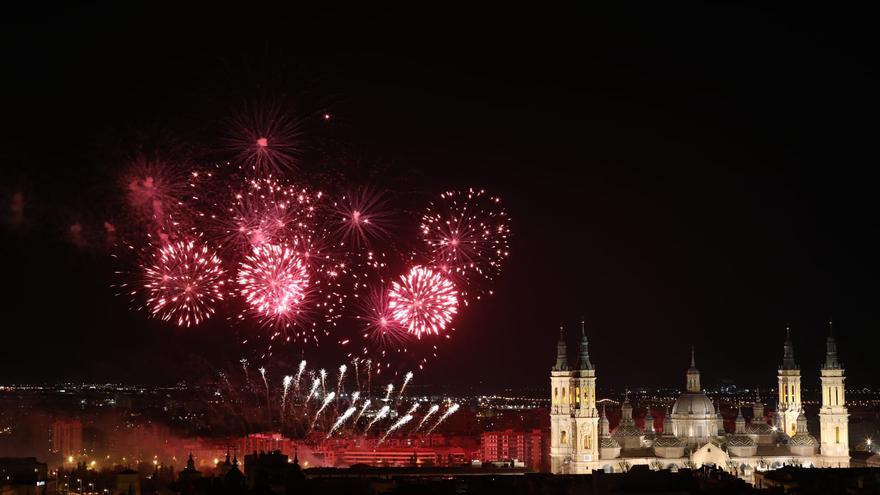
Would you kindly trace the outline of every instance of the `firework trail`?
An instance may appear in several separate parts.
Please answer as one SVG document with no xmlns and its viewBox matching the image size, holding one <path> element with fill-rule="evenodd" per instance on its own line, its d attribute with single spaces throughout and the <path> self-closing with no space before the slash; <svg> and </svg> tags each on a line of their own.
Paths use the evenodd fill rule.
<svg viewBox="0 0 880 495">
<path fill-rule="evenodd" d="M 195 240 L 186 240 L 166 244 L 153 253 L 150 260 L 144 267 L 144 284 L 150 316 L 166 321 L 171 321 L 182 327 L 194 326 L 211 317 L 215 312 L 215 305 L 223 300 L 226 289 L 226 273 L 217 254 L 211 251 L 208 245 L 199 243 Z"/>
<path fill-rule="evenodd" d="M 389 401 L 391 394 L 393 391 L 394 387 L 392 383 L 388 383 L 386 390 L 386 394 L 384 398 L 382 400 L 387 403 Z"/>
<path fill-rule="evenodd" d="M 358 365 L 359 359 L 356 357 L 352 359 L 352 363 L 354 367 L 355 371 L 356 387 L 359 392 L 360 390 L 360 381 Z"/>
<path fill-rule="evenodd" d="M 359 391 L 355 391 L 355 392 L 351 394 L 350 401 L 350 405 L 352 405 L 353 406 L 358 400 L 360 396 L 360 392 Z"/>
<path fill-rule="evenodd" d="M 427 413 L 423 416 L 421 420 L 417 426 L 413 431 L 413 433 L 418 432 L 426 422 L 429 418 L 439 410 L 440 406 L 434 403 L 429 409 Z"/>
<path fill-rule="evenodd" d="M 404 425 L 411 421 L 413 417 L 410 413 L 397 420 L 385 433 L 376 444 L 377 447 L 382 444 L 385 440 L 390 434 Z"/>
<path fill-rule="evenodd" d="M 326 387 L 325 383 L 327 374 L 326 370 L 322 368 L 319 372 L 322 391 L 322 395 L 326 395 Z"/>
<path fill-rule="evenodd" d="M 285 410 L 286 402 L 288 391 L 293 380 L 293 376 L 289 375 L 285 375 L 283 379 L 283 388 L 281 404 L 280 411 L 281 416 L 283 417 Z"/>
<path fill-rule="evenodd" d="M 366 409 L 370 406 L 371 402 L 371 400 L 367 399 L 362 406 L 359 412 L 354 421 L 355 425 L 356 425 L 359 420 L 364 413 Z"/>
<path fill-rule="evenodd" d="M 395 321 L 406 328 L 407 332 L 419 338 L 424 334 L 438 334 L 450 323 L 458 308 L 458 294 L 453 283 L 441 273 L 422 266 L 415 266 L 393 283 L 388 295 L 388 306 Z"/>
<path fill-rule="evenodd" d="M 333 425 L 330 429 L 326 437 L 329 439 L 332 435 L 340 426 L 344 424 L 347 419 L 358 409 L 354 407 L 349 407 L 343 414 L 339 416 Z"/>
<path fill-rule="evenodd" d="M 227 387 L 227 388 L 231 388 L 231 385 L 227 376 L 226 373 L 222 372 L 217 373 L 224 382 Z"/>
<path fill-rule="evenodd" d="M 364 435 L 366 435 L 372 426 L 377 422 L 384 418 L 388 415 L 390 410 L 390 406 L 384 404 L 377 413 L 373 419 L 368 425 L 364 431 Z"/>
<path fill-rule="evenodd" d="M 449 407 L 439 419 L 426 433 L 431 434 L 435 428 L 441 424 L 444 420 L 457 411 L 461 407 L 456 402 Z"/>
<path fill-rule="evenodd" d="M 310 429 L 313 429 L 316 422 L 321 413 L 334 398 L 335 396 L 335 392 L 331 392 L 327 394 L 320 408 L 316 412 L 310 426 Z"/>
<path fill-rule="evenodd" d="M 298 372 L 295 376 L 294 380 L 295 386 L 294 384 L 295 391 L 298 395 L 300 388 L 300 382 L 301 376 L 306 366 L 306 360 L 302 360 L 299 364 Z"/>
<path fill-rule="evenodd" d="M 310 392 L 309 393 L 304 402 L 308 403 L 310 399 L 314 396 L 320 384 L 320 380 L 316 377 L 313 381 Z"/>
<path fill-rule="evenodd" d="M 249 375 L 247 367 L 248 363 L 248 359 L 243 358 L 239 360 L 242 367 L 243 371 L 246 382 L 248 386 L 248 388 L 251 388 L 251 384 L 250 382 Z"/>
<path fill-rule="evenodd" d="M 269 388 L 266 376 L 266 368 L 261 366 L 258 370 L 262 377 L 264 383 L 266 396 L 267 415 L 271 418 L 270 407 L 270 400 L 271 402 Z"/>
<path fill-rule="evenodd" d="M 407 412 L 406 414 L 409 415 L 413 414 L 419 407 L 421 405 L 417 402 L 415 402 L 410 408 Z"/>
<path fill-rule="evenodd" d="M 268 385 L 266 377 L 266 371 L 265 367 L 262 367 L 258 368 L 259 373 L 260 372 L 265 388 L 267 392 L 267 397 L 268 395 Z"/>
<path fill-rule="evenodd" d="M 372 373 L 372 362 L 371 358 L 366 360 L 367 368 L 367 391 L 368 395 L 372 395 L 371 381 Z"/>
<path fill-rule="evenodd" d="M 345 374 L 347 370 L 347 366 L 343 363 L 339 368 L 339 373 L 337 382 L 336 393 L 339 397 L 341 394 L 342 381 L 343 381 Z"/>
<path fill-rule="evenodd" d="M 398 399 L 402 398 L 407 385 L 413 377 L 413 375 L 412 371 L 410 371 L 406 373 L 403 384 L 400 390 L 399 394 Z"/>
</svg>

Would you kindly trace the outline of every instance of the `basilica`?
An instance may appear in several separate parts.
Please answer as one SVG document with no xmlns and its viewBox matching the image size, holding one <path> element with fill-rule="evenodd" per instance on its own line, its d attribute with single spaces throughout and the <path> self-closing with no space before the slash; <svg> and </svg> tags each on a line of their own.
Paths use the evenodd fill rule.
<svg viewBox="0 0 880 495">
<path fill-rule="evenodd" d="M 657 429 L 651 407 L 647 408 L 643 427 L 638 426 L 633 418 L 633 407 L 627 396 L 620 407 L 621 419 L 613 430 L 603 408 L 597 408 L 596 387 L 597 373 L 590 359 L 586 334 L 582 323 L 577 360 L 570 366 L 564 330 L 560 328 L 556 362 L 551 371 L 550 448 L 551 472 L 559 474 L 585 474 L 597 470 L 612 472 L 626 471 L 633 465 L 644 464 L 656 469 L 698 468 L 705 465 L 712 465 L 751 481 L 756 470 L 775 469 L 784 465 L 811 467 L 849 467 L 848 416 L 844 396 L 844 371 L 837 357 L 836 342 L 831 331 L 826 342 L 826 359 L 820 370 L 822 397 L 819 413 L 819 439 L 809 432 L 801 400 L 801 377 L 787 328 L 782 363 L 778 370 L 778 393 L 775 411 L 766 417 L 761 397 L 757 394 L 751 407 L 752 419 L 747 423 L 737 403 L 733 431 L 726 431 L 719 403 L 713 403 L 702 389 L 693 348 L 686 376 L 685 388 L 663 416 L 661 427 Z"/>
</svg>

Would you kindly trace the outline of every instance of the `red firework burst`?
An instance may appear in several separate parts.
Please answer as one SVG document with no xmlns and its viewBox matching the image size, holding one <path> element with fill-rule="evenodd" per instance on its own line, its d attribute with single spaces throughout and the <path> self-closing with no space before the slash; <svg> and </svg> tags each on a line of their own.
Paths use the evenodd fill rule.
<svg viewBox="0 0 880 495">
<path fill-rule="evenodd" d="M 351 245 L 355 247 L 368 246 L 369 242 L 389 235 L 391 214 L 387 209 L 387 199 L 384 194 L 369 187 L 364 187 L 345 195 L 333 204 L 333 213 L 337 227 L 336 233 L 341 243 Z"/>
<path fill-rule="evenodd" d="M 306 266 L 301 257 L 292 249 L 286 246 L 271 244 L 264 244 L 257 247 L 241 262 L 237 278 L 240 292 L 254 313 L 265 322 L 279 323 L 292 321 L 302 310 L 301 305 L 305 298 L 309 285 L 309 279 Z"/>
<path fill-rule="evenodd" d="M 144 267 L 145 281 L 144 286 L 147 292 L 147 305 L 151 315 L 164 321 L 171 321 L 182 327 L 194 326 L 211 317 L 215 312 L 217 303 L 223 300 L 226 287 L 226 273 L 218 256 L 205 244 L 192 240 L 182 240 L 165 245 L 154 252 L 149 263 Z"/>
<path fill-rule="evenodd" d="M 462 278 L 468 283 L 475 283 L 475 277 L 491 279 L 499 272 L 503 261 L 509 254 L 508 238 L 510 234 L 508 213 L 500 206 L 500 198 L 486 195 L 484 190 L 469 189 L 465 191 L 451 191 L 441 194 L 441 201 L 431 204 L 423 215 L 420 229 L 423 240 L 427 245 L 433 266 L 443 271 Z"/>
<path fill-rule="evenodd" d="M 238 164 L 259 174 L 276 173 L 295 168 L 298 159 L 302 152 L 303 122 L 285 111 L 282 105 L 265 102 L 260 102 L 245 107 L 238 117 L 230 120 L 228 128 L 228 138 L 229 146 L 236 155 L 235 159 Z"/>
<path fill-rule="evenodd" d="M 450 323 L 458 308 L 458 294 L 453 283 L 441 273 L 425 267 L 417 266 L 411 269 L 398 280 L 392 283 L 392 287 L 388 294 L 388 307 L 394 320 L 419 339 L 424 334 L 438 334 Z"/>
</svg>

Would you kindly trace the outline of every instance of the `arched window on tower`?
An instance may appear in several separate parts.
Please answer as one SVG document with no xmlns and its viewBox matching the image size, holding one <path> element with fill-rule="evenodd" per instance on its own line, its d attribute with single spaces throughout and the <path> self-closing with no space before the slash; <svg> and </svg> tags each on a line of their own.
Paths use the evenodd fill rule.
<svg viewBox="0 0 880 495">
<path fill-rule="evenodd" d="M 575 399 L 577 404 L 580 404 L 581 400 L 580 395 L 580 388 L 581 387 L 577 386 L 575 388 Z"/>
<path fill-rule="evenodd" d="M 560 443 L 560 444 L 564 446 L 567 445 L 567 433 L 564 429 L 562 432 L 561 430 Z"/>
<path fill-rule="evenodd" d="M 556 387 L 554 388 L 553 399 L 553 403 L 554 405 L 558 404 L 558 387 Z"/>
<path fill-rule="evenodd" d="M 584 449 L 588 450 L 591 449 L 591 441 L 592 437 L 591 432 L 589 429 L 584 437 L 583 446 L 584 444 Z"/>
<path fill-rule="evenodd" d="M 835 427 L 835 443 L 838 444 L 840 443 L 840 427 Z"/>
</svg>

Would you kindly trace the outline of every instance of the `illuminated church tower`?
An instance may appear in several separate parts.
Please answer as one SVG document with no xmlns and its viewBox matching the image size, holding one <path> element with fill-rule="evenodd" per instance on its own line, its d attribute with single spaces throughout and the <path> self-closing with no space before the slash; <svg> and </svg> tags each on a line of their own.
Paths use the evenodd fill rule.
<svg viewBox="0 0 880 495">
<path fill-rule="evenodd" d="M 574 395 L 573 411 L 574 421 L 573 431 L 577 434 L 572 439 L 572 449 L 571 454 L 575 472 L 591 472 L 587 466 L 578 464 L 598 460 L 598 427 L 599 417 L 596 405 L 596 378 L 595 371 L 589 357 L 588 344 L 583 321 L 581 321 L 581 335 L 577 365 L 571 374 L 572 388 Z"/>
<path fill-rule="evenodd" d="M 828 467 L 848 467 L 849 463 L 848 428 L 848 412 L 845 406 L 844 387 L 844 371 L 838 359 L 835 339 L 833 335 L 833 323 L 829 321 L 829 335 L 826 342 L 826 359 L 820 371 L 820 376 L 822 392 L 822 405 L 819 413 L 820 421 L 821 456 Z"/>
<path fill-rule="evenodd" d="M 776 415 L 777 427 L 789 436 L 794 436 L 797 432 L 797 420 L 802 412 L 800 371 L 794 360 L 793 346 L 790 337 L 790 328 L 786 326 L 786 339 L 784 345 L 784 355 L 783 362 L 778 371 L 778 403 Z"/>
<path fill-rule="evenodd" d="M 574 367 L 568 365 L 567 350 L 563 328 L 560 328 L 560 336 L 557 345 L 556 363 L 551 371 L 551 441 L 550 445 L 551 471 L 555 473 L 589 473 L 593 469 L 589 463 L 593 463 L 599 459 L 600 440 L 599 435 L 599 415 L 596 406 L 596 375 L 589 356 L 587 338 L 585 334 L 584 322 L 581 322 L 581 337 L 578 348 L 578 359 Z"/>
<path fill-rule="evenodd" d="M 568 363 L 567 354 L 567 347 L 565 341 L 564 328 L 560 325 L 560 333 L 557 348 L 556 362 L 551 371 L 551 444 L 550 448 L 551 466 L 551 473 L 562 473 L 571 454 L 570 438 L 571 434 L 570 396 L 569 389 L 571 382 L 571 374 Z"/>
</svg>

